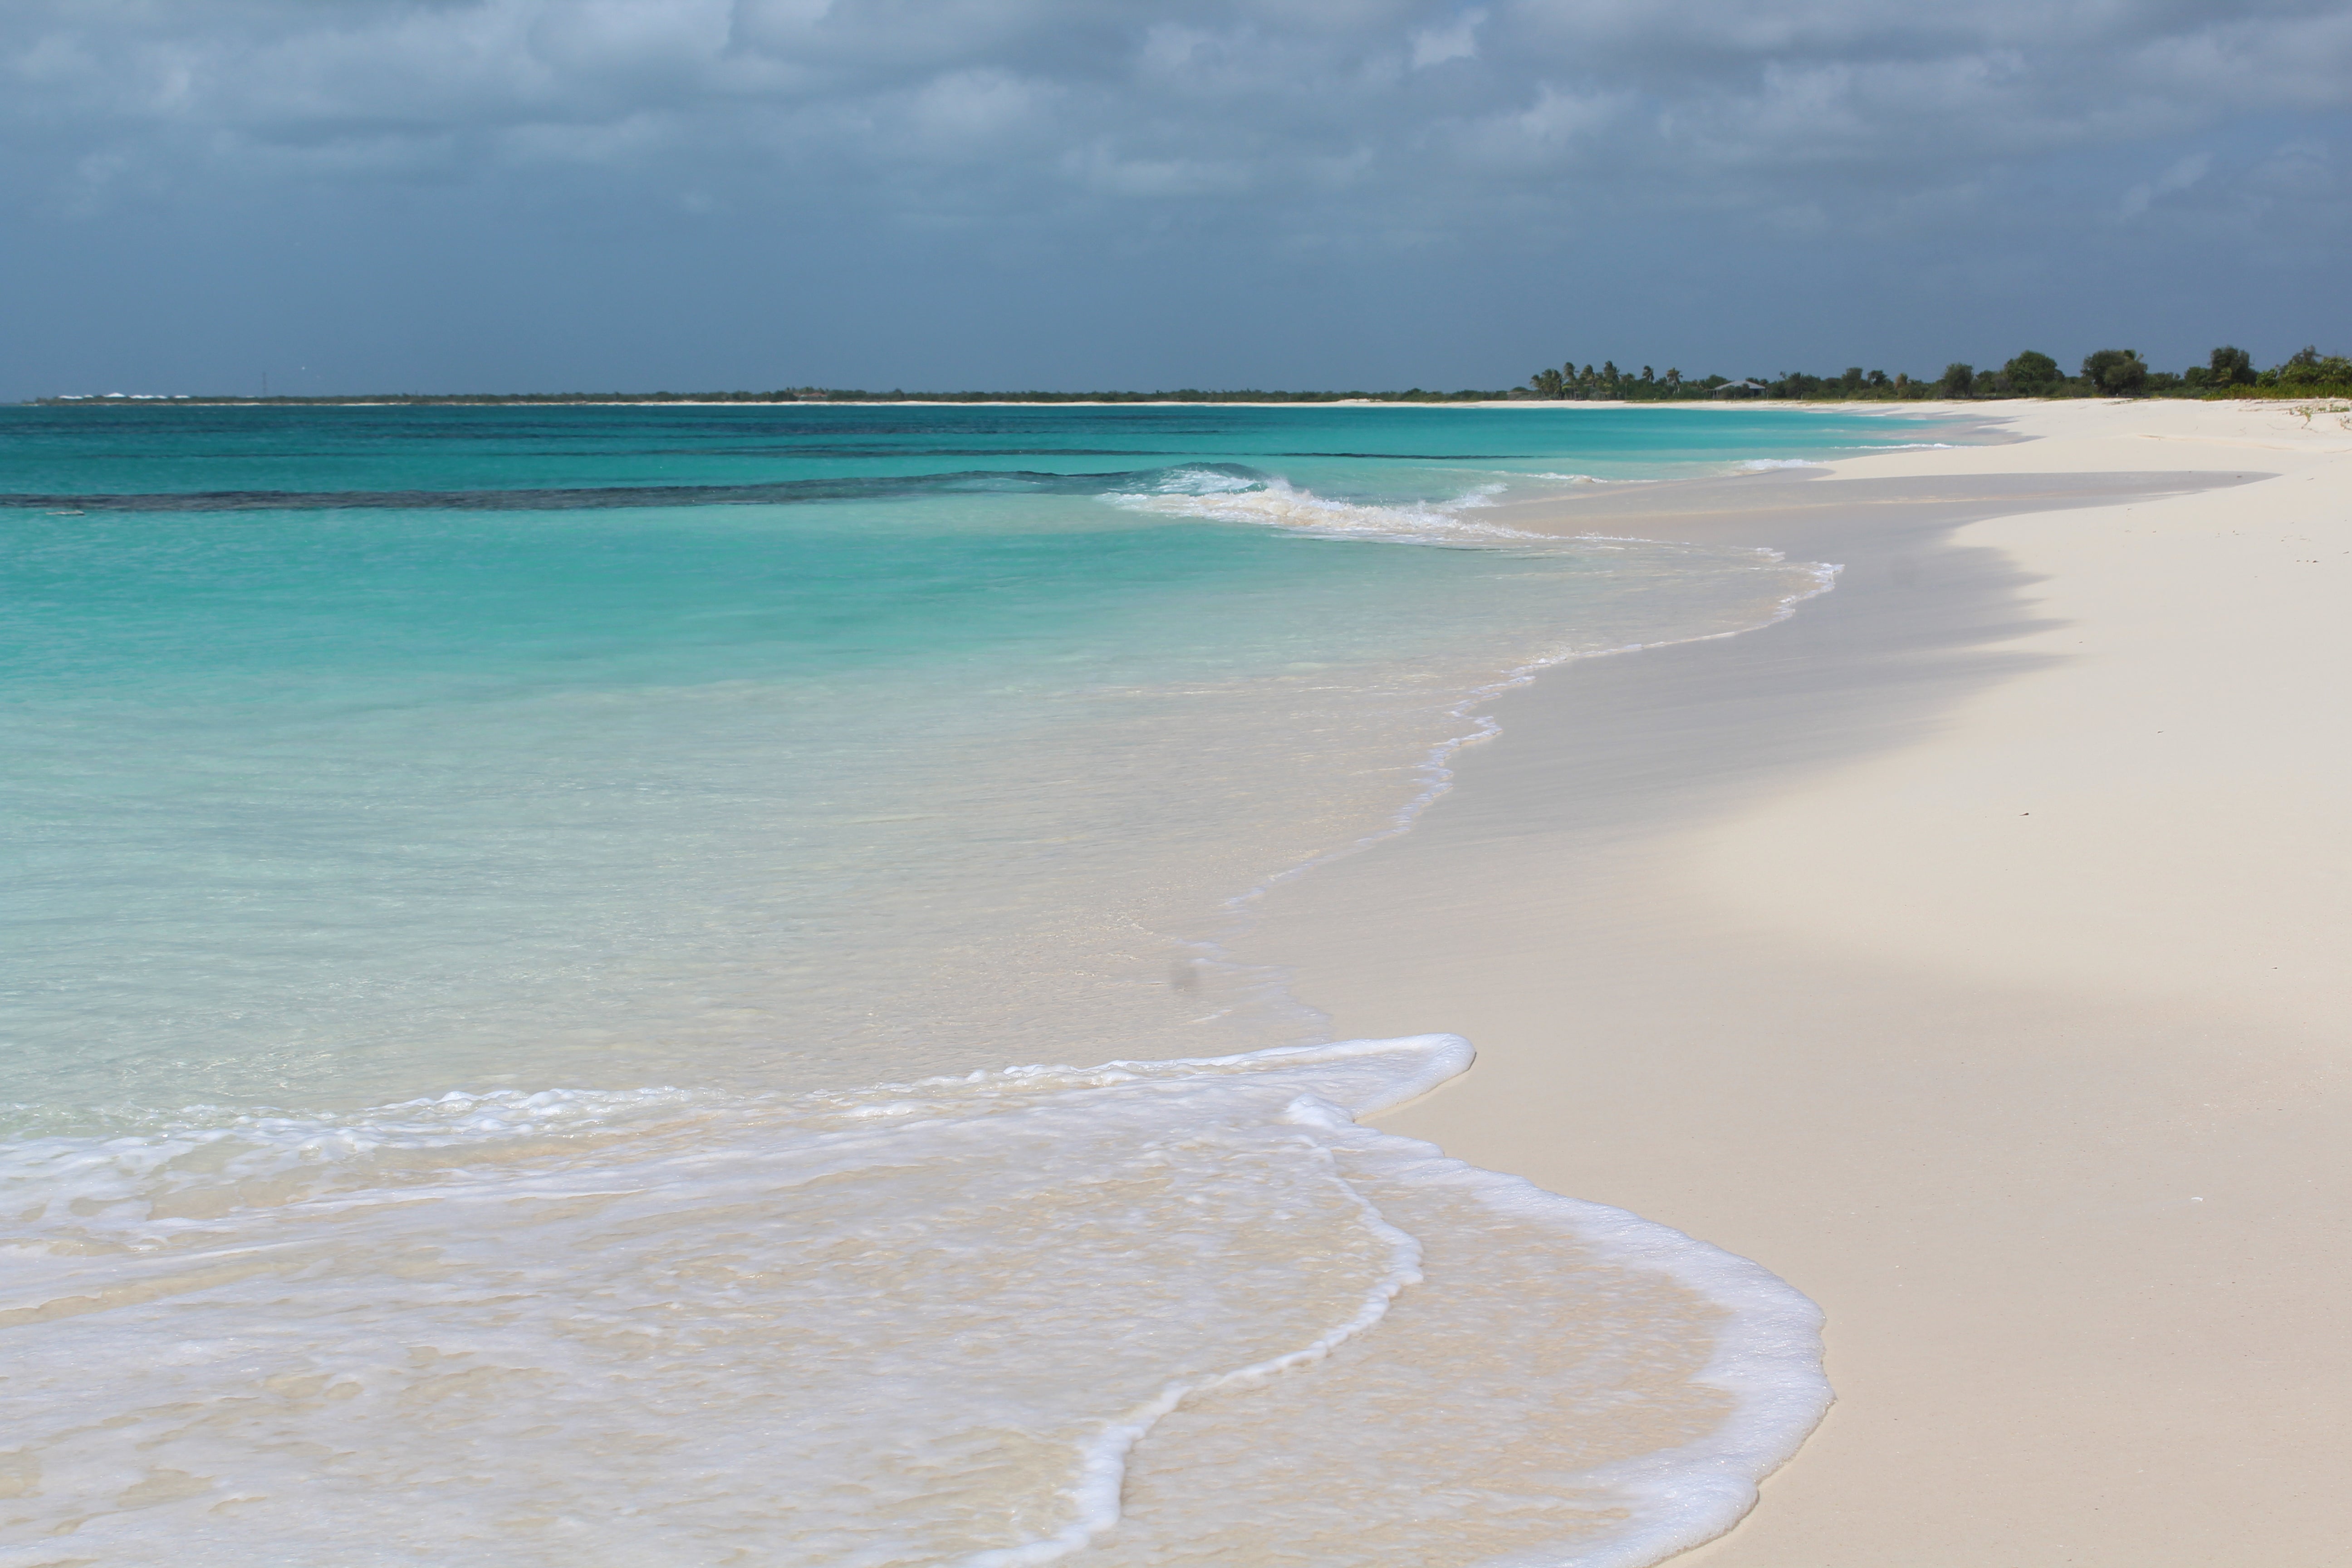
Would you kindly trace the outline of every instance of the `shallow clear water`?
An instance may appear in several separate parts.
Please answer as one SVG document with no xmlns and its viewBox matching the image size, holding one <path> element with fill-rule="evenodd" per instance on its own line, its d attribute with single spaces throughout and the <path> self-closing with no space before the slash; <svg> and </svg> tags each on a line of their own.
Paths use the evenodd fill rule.
<svg viewBox="0 0 2352 1568">
<path fill-rule="evenodd" d="M 0 410 L 0 745 L 6 752 L 5 1202 L 16 1254 L 0 1318 L 29 1371 L 3 1385 L 0 1563 L 47 1562 L 61 1527 L 85 1558 L 373 1562 L 1249 1561 L 1278 1504 L 1318 1562 L 1628 1561 L 1720 1524 L 1819 1407 L 1807 1305 L 1766 1275 L 1665 1232 L 1445 1163 L 1348 1120 L 1460 1068 L 1444 1039 L 1269 1057 L 1318 1033 L 1277 982 L 1221 957 L 1255 889 L 1410 820 L 1496 685 L 1560 658 L 1760 626 L 1824 583 L 1815 568 L 1748 552 L 1521 538 L 1480 523 L 1486 500 L 1918 440 L 1912 423 L 1716 410 L 785 408 L 635 410 Z"/>
</svg>

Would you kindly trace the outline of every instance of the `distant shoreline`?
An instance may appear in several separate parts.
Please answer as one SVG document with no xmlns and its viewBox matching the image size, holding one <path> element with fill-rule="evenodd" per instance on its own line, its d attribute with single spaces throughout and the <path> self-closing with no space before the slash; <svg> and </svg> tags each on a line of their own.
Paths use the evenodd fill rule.
<svg viewBox="0 0 2352 1568">
<path fill-rule="evenodd" d="M 1039 389 L 914 393 L 804 384 L 754 391 L 454 394 L 269 395 L 266 374 L 261 395 L 125 393 L 57 395 L 26 400 L 38 406 L 168 404 L 215 406 L 509 406 L 705 405 L 826 404 L 944 405 L 1515 405 L 1530 403 L 1615 406 L 1770 403 L 1900 405 L 2000 401 L 2200 400 L 2340 398 L 2352 395 L 2352 358 L 2323 354 L 2309 345 L 2278 365 L 2257 371 L 2246 351 L 2226 345 L 2212 350 L 2209 363 L 2177 373 L 2152 369 L 2134 350 L 2100 350 L 2084 359 L 2080 376 L 2067 376 L 2050 355 L 2028 350 L 1996 371 L 1955 362 L 1936 380 L 1852 366 L 1834 377 L 1790 372 L 1770 378 L 1686 377 L 1671 366 L 1661 375 L 1645 363 L 1637 374 L 1610 363 L 1545 368 L 1519 385 L 1497 388 L 1284 391 L 1253 388 L 1056 392 Z"/>
<path fill-rule="evenodd" d="M 793 406 L 1049 407 L 1053 406 L 1262 407 L 1330 406 L 1489 409 L 1538 407 L 1562 411 L 1647 408 L 1691 410 L 1831 408 L 1854 406 L 1857 412 L 1920 416 L 1982 407 L 1993 403 L 2032 402 L 2025 398 L 1887 403 L 1831 399 L 1615 400 L 1347 398 L 1314 399 L 1132 398 L 971 399 L 948 397 L 793 400 L 710 398 L 501 398 L 437 397 L 361 399 L 246 399 L 156 396 L 142 398 L 59 397 L 26 400 L 15 406 L 129 408 L 199 407 L 355 409 L 392 407 L 770 407 Z"/>
<path fill-rule="evenodd" d="M 771 406 L 846 405 L 1108 406 L 1136 405 L 1294 406 L 1302 405 L 1511 405 L 1544 400 L 1509 391 L 1293 393 L 1251 391 L 1228 394 L 1188 389 L 1171 393 L 984 393 L 876 394 L 863 391 L 746 393 L 357 395 L 328 396 L 236 396 L 196 395 L 61 395 L 23 400 L 26 405 L 331 407 L 436 406 Z"/>
<path fill-rule="evenodd" d="M 992 395 L 986 396 L 861 395 L 807 398 L 727 395 L 576 396 L 572 395 L 436 395 L 411 396 L 237 398 L 187 395 L 67 395 L 26 399 L 18 406 L 187 407 L 295 407 L 309 408 L 415 406 L 515 407 L 1064 406 L 1368 406 L 1456 407 L 1587 406 L 1593 407 L 1754 405 L 1764 401 L 1793 405 L 1799 399 L 1555 400 L 1484 393 L 1475 395 L 1383 394 L 1335 395 L 1261 394 L 1244 396 L 1129 395 Z"/>
<path fill-rule="evenodd" d="M 2049 402 L 2125 403 L 2148 399 L 2081 396 L 2054 399 L 2019 395 L 1964 398 L 1691 396 L 1628 399 L 1551 398 L 1503 393 L 1318 394 L 1024 395 L 1019 394 L 905 395 L 858 394 L 814 396 L 761 395 L 436 395 L 310 397 L 236 397 L 167 395 L 69 395 L 26 399 L 14 406 L 123 409 L 165 407 L 352 409 L 394 407 L 630 407 L 945 406 L 994 407 L 1225 406 L 1284 407 L 1310 406 L 1603 409 L 1843 408 L 1921 415 L 1999 405 L 2037 405 Z M 2196 395 L 2194 402 L 2340 401 L 2341 395 L 2325 391 L 2261 388 Z M 2184 400 L 2177 395 L 2159 395 L 2164 402 Z"/>
</svg>

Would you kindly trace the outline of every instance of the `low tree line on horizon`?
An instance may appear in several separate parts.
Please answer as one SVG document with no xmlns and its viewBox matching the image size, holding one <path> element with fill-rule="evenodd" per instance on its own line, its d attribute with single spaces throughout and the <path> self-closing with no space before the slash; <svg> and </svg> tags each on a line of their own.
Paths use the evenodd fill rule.
<svg viewBox="0 0 2352 1568">
<path fill-rule="evenodd" d="M 2169 396 L 2257 396 L 2352 394 L 2352 357 L 2322 354 L 2309 345 L 2279 365 L 2257 371 L 2247 351 L 2225 344 L 2211 351 L 2207 363 L 2178 372 L 2153 370 L 2134 349 L 2103 349 L 2085 356 L 2078 374 L 2068 376 L 2053 356 L 2029 349 L 1994 371 L 1955 361 L 1937 378 L 1924 380 L 1854 366 L 1831 377 L 1795 373 L 1735 381 L 1719 375 L 1686 380 L 1677 369 L 1622 371 L 1612 362 L 1540 370 L 1511 395 L 1541 400 L 1659 401 L 1759 397 L 1784 399 L 1883 401 L 2002 397 Z"/>
<path fill-rule="evenodd" d="M 1661 402 L 1733 398 L 1887 401 L 1966 398 L 2124 396 L 2280 397 L 2352 395 L 2352 359 L 2306 347 L 2274 367 L 2257 371 L 2246 351 L 2227 345 L 2212 350 L 2207 363 L 2179 373 L 2151 369 L 2135 350 L 2104 349 L 2086 356 L 2077 375 L 2066 375 L 2053 357 L 2037 351 L 2021 352 L 1996 371 L 1955 362 L 1937 378 L 1922 380 L 1855 366 L 1830 377 L 1790 372 L 1771 378 L 1685 377 L 1677 368 L 1622 370 L 1612 362 L 1543 369 L 1518 388 L 1486 390 L 1324 391 L 1213 390 L 1055 392 L 908 392 L 800 386 L 768 391 L 292 395 L 86 395 L 36 398 L 38 405 L 221 405 L 283 406 L 384 405 L 467 405 L 635 404 L 945 403 L 1434 403 L 1519 400 Z"/>
</svg>

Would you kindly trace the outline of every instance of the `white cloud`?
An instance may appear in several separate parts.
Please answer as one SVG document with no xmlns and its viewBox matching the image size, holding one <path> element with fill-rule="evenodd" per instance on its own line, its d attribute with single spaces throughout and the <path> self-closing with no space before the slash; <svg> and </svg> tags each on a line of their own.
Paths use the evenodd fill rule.
<svg viewBox="0 0 2352 1568">
<path fill-rule="evenodd" d="M 2212 154 L 2201 152 L 2180 159 L 2154 180 L 2137 184 L 2127 191 L 2122 202 L 2122 214 L 2126 218 L 2137 217 L 2147 212 L 2155 200 L 2164 195 L 2187 190 L 2203 179 L 2212 165 Z"/>
<path fill-rule="evenodd" d="M 1063 165 L 1072 177 L 1096 190 L 1122 196 L 1162 199 L 1236 195 L 1250 188 L 1253 172 L 1244 164 L 1198 160 L 1124 157 L 1104 144 L 1066 156 Z"/>
<path fill-rule="evenodd" d="M 907 97 L 900 125 L 916 140 L 930 150 L 967 156 L 988 151 L 1007 138 L 1035 126 L 1050 113 L 1053 89 L 993 68 L 948 73 L 923 83 Z"/>
<path fill-rule="evenodd" d="M 1459 140 L 1469 159 L 1487 164 L 1549 166 L 1581 150 L 1590 150 L 1597 137 L 1633 105 L 1630 94 L 1580 93 L 1538 83 L 1531 102 L 1473 121 Z"/>
<path fill-rule="evenodd" d="M 2081 5 L 2000 0 L 1957 7 L 1890 6 L 1878 0 L 1496 0 L 1467 11 L 1452 0 L 13 0 L 0 11 L 0 153 L 15 170 L 13 201 L 89 206 L 163 186 L 196 198 L 210 182 L 433 177 L 475 183 L 557 159 L 639 173 L 658 189 L 801 193 L 906 208 L 1024 209 L 1078 185 L 1108 198 L 1221 199 L 1297 189 L 1311 168 L 1348 167 L 1355 211 L 1318 207 L 1313 221 L 1422 232 L 1496 202 L 1523 218 L 1546 199 L 1566 214 L 1606 195 L 1624 205 L 1820 211 L 1833 226 L 2049 161 L 2179 143 L 2252 115 L 2352 111 L 2352 6 L 2344 0 Z M 2122 206 L 2132 216 L 2207 176 L 2209 164 L 2131 184 Z M 99 153 L 115 173 L 93 182 L 83 161 Z"/>
<path fill-rule="evenodd" d="M 1411 65 L 1418 70 L 1454 60 L 1472 58 L 1477 55 L 1476 31 L 1487 14 L 1482 9 L 1468 10 L 1448 26 L 1423 30 L 1412 34 Z"/>
</svg>

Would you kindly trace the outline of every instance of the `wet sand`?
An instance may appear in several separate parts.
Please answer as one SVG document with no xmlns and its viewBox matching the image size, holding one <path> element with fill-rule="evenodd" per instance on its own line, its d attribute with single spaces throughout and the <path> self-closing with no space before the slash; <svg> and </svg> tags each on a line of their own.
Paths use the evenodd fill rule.
<svg viewBox="0 0 2352 1568">
<path fill-rule="evenodd" d="M 1239 958 L 1288 963 L 1337 1037 L 1458 1031 L 1481 1053 L 1470 1074 L 1381 1123 L 1557 1191 L 1626 1207 L 1766 1264 L 1822 1305 L 1838 1405 L 1741 1527 L 1679 1561 L 1752 1568 L 1818 1564 L 2284 1564 L 2331 1561 L 2352 1529 L 2352 1350 L 2343 1331 L 2352 1136 L 2352 426 L 2267 405 L 1986 405 L 2020 443 L 1876 456 L 1818 471 L 1612 489 L 1492 518 L 1527 528 L 1765 545 L 1844 566 L 1836 589 L 1762 632 L 1565 666 L 1497 702 L 1501 738 L 1463 755 L 1456 785 L 1410 833 L 1276 890 Z"/>
</svg>

